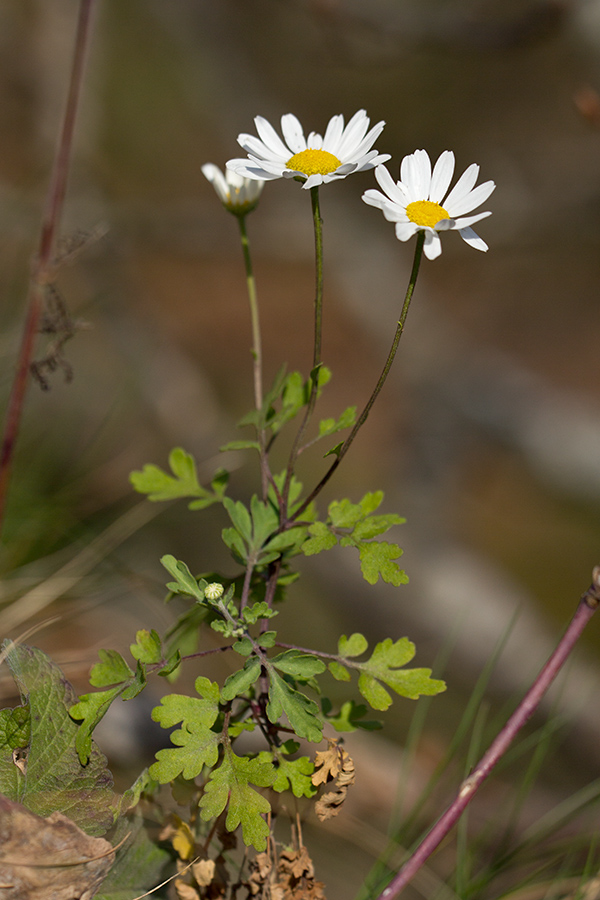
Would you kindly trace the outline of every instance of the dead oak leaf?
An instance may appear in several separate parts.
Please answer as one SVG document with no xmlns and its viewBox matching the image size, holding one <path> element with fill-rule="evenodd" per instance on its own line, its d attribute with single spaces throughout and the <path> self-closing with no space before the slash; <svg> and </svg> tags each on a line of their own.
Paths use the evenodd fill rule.
<svg viewBox="0 0 600 900">
<path fill-rule="evenodd" d="M 109 871 L 115 859 L 115 851 L 109 842 L 102 838 L 90 837 L 62 813 L 56 812 L 45 818 L 38 816 L 20 804 L 0 794 L 0 900 L 91 900 Z"/>
</svg>

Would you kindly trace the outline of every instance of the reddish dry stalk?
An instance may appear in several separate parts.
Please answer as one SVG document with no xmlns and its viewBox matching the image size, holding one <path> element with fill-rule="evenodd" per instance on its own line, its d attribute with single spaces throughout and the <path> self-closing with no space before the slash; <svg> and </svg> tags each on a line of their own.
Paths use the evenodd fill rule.
<svg viewBox="0 0 600 900">
<path fill-rule="evenodd" d="M 53 258 L 66 189 L 76 116 L 83 79 L 85 57 L 90 35 L 91 12 L 94 0 L 81 0 L 67 100 L 59 141 L 53 164 L 42 224 L 37 255 L 32 268 L 27 300 L 27 313 L 16 371 L 9 399 L 0 454 L 0 530 L 3 522 L 12 461 L 19 430 L 35 344 L 43 309 L 45 285 L 52 279 L 54 265 Z"/>
<path fill-rule="evenodd" d="M 393 879 L 380 895 L 378 900 L 388 900 L 397 897 L 454 826 L 477 791 L 506 751 L 519 731 L 535 711 L 543 697 L 572 651 L 587 624 L 600 603 L 600 565 L 593 569 L 592 583 L 581 599 L 575 614 L 556 648 L 540 672 L 532 686 L 473 771 L 463 782 L 455 799 Z"/>
</svg>

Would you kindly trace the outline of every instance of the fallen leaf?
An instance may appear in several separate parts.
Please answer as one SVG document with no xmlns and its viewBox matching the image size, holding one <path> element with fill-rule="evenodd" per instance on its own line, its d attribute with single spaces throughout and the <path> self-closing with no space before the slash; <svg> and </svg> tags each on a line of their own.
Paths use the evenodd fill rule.
<svg viewBox="0 0 600 900">
<path fill-rule="evenodd" d="M 107 840 L 88 836 L 70 819 L 58 811 L 43 819 L 20 804 L 0 794 L 0 900 L 91 900 L 114 862 L 116 852 Z"/>
</svg>

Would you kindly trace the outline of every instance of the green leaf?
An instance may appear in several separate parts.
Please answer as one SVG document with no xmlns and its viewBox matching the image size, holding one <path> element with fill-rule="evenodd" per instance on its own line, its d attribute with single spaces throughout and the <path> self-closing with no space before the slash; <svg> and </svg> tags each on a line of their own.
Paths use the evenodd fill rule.
<svg viewBox="0 0 600 900">
<path fill-rule="evenodd" d="M 248 449 L 254 449 L 260 452 L 260 445 L 257 441 L 249 440 L 235 440 L 227 443 L 219 448 L 219 452 L 236 451 Z"/>
<path fill-rule="evenodd" d="M 130 645 L 130 651 L 133 657 L 141 663 L 150 664 L 154 664 L 159 663 L 162 659 L 162 647 L 160 638 L 155 630 L 150 631 L 143 629 L 136 632 L 136 643 Z"/>
<path fill-rule="evenodd" d="M 361 499 L 360 504 L 362 510 L 365 516 L 369 515 L 375 511 L 381 504 L 384 498 L 384 493 L 380 490 L 373 492 L 369 492 Z"/>
<path fill-rule="evenodd" d="M 4 738 L 12 734 L 8 744 L 0 745 L 0 783 L 6 796 L 24 805 L 33 812 L 44 817 L 56 811 L 63 813 L 91 836 L 103 835 L 112 825 L 116 811 L 117 800 L 105 758 L 93 743 L 87 766 L 81 765 L 75 746 L 78 726 L 69 716 L 69 708 L 77 702 L 77 695 L 59 668 L 40 650 L 6 641 L 3 646 L 8 652 L 6 659 L 23 699 L 22 709 L 29 709 L 31 729 L 26 771 L 13 793 L 6 789 L 10 786 L 5 774 L 5 765 L 15 769 L 10 744 L 25 734 L 27 715 L 23 712 L 3 717 Z"/>
<path fill-rule="evenodd" d="M 396 514 L 389 514 L 378 516 L 370 516 L 363 520 L 358 522 L 352 533 L 352 537 L 358 541 L 370 539 L 380 534 L 387 532 L 392 526 L 405 523 L 406 519 Z"/>
<path fill-rule="evenodd" d="M 337 543 L 337 538 L 331 532 L 326 524 L 322 522 L 315 522 L 309 526 L 308 530 L 311 537 L 305 541 L 301 548 L 304 555 L 308 556 L 317 554 L 325 550 L 332 549 Z"/>
<path fill-rule="evenodd" d="M 128 681 L 135 675 L 123 658 L 117 651 L 100 649 L 98 652 L 101 662 L 94 665 L 90 674 L 90 684 L 95 687 L 104 687 L 117 684 Z"/>
<path fill-rule="evenodd" d="M 234 501 L 227 497 L 223 499 L 223 504 L 235 528 L 242 537 L 248 546 L 251 546 L 252 540 L 252 523 L 250 514 L 248 510 L 241 501 Z"/>
<path fill-rule="evenodd" d="M 31 736 L 30 713 L 28 706 L 21 706 L 14 709 L 0 709 L 0 793 L 12 799 L 16 799 L 20 794 L 22 785 L 23 775 L 21 771 L 14 761 L 13 751 L 17 750 L 22 751 L 26 757 Z"/>
<path fill-rule="evenodd" d="M 181 721 L 183 726 L 170 735 L 171 742 L 176 746 L 158 751 L 156 755 L 157 761 L 150 766 L 149 773 L 152 778 L 162 784 L 168 783 L 181 774 L 184 778 L 189 780 L 198 776 L 205 765 L 211 766 L 216 763 L 222 736 L 211 730 L 219 714 L 219 688 L 217 684 L 202 676 L 196 679 L 195 688 L 202 699 L 176 694 L 168 695 L 162 699 L 161 705 L 152 710 L 152 718 L 164 728 L 169 728 Z"/>
<path fill-rule="evenodd" d="M 353 528 L 359 520 L 364 517 L 364 512 L 361 505 L 351 503 L 347 498 L 340 501 L 334 501 L 329 505 L 328 510 L 329 517 L 334 527 L 339 528 Z"/>
<path fill-rule="evenodd" d="M 330 418 L 321 420 L 319 424 L 319 438 L 327 436 L 354 425 L 356 418 L 356 406 L 351 406 L 344 411 L 337 420 Z"/>
<path fill-rule="evenodd" d="M 161 558 L 160 562 L 177 581 L 166 585 L 173 593 L 180 593 L 186 595 L 190 595 L 200 602 L 204 602 L 204 591 L 200 587 L 198 582 L 184 562 L 176 560 L 174 556 L 170 555 L 166 555 Z"/>
<path fill-rule="evenodd" d="M 328 666 L 329 670 L 333 676 L 336 680 L 341 681 L 347 682 L 351 680 L 351 676 L 347 668 L 342 665 L 338 662 L 334 660 L 334 661 L 329 662 Z"/>
<path fill-rule="evenodd" d="M 270 804 L 266 798 L 253 789 L 250 784 L 265 788 L 272 785 L 276 775 L 273 764 L 237 756 L 227 747 L 221 766 L 212 772 L 205 786 L 205 790 L 199 804 L 202 819 L 206 821 L 217 817 L 227 808 L 225 824 L 228 831 L 232 832 L 241 824 L 244 843 L 248 846 L 253 845 L 258 852 L 266 850 L 269 828 L 263 816 L 270 811 Z"/>
<path fill-rule="evenodd" d="M 395 586 L 408 583 L 408 577 L 394 560 L 403 554 L 399 545 L 393 543 L 372 541 L 360 544 L 359 550 L 361 569 L 364 579 L 371 584 L 376 584 L 380 575 L 382 580 Z"/>
<path fill-rule="evenodd" d="M 368 641 L 361 633 L 354 633 L 348 638 L 343 634 L 338 641 L 338 651 L 339 655 L 345 658 L 351 658 L 359 656 L 365 652 L 368 648 Z"/>
<path fill-rule="evenodd" d="M 245 607 L 244 608 L 241 613 L 241 617 L 246 624 L 255 624 L 259 619 L 266 618 L 268 619 L 278 615 L 278 611 L 271 609 L 265 601 L 261 601 Z"/>
<path fill-rule="evenodd" d="M 112 703 L 123 692 L 123 686 L 118 686 L 105 691 L 100 691 L 88 694 L 81 695 L 78 702 L 71 707 L 69 711 L 72 718 L 76 720 L 83 720 L 77 732 L 75 744 L 81 765 L 86 765 L 92 750 L 92 734 L 95 728 L 104 716 Z"/>
<path fill-rule="evenodd" d="M 415 669 L 405 669 L 401 668 L 415 656 L 415 645 L 405 637 L 393 643 L 390 637 L 376 645 L 369 661 L 355 665 L 361 670 L 358 686 L 361 693 L 374 709 L 386 710 L 393 700 L 380 682 L 384 683 L 400 695 L 415 700 L 421 695 L 434 695 L 445 690 L 445 682 L 430 678 L 432 670 L 423 668 Z"/>
<path fill-rule="evenodd" d="M 239 532 L 235 528 L 229 527 L 222 530 L 222 538 L 224 543 L 229 547 L 237 561 L 238 561 L 245 565 L 248 556 L 247 549 L 243 539 Z"/>
<path fill-rule="evenodd" d="M 318 790 L 312 783 L 311 776 L 314 771 L 314 765 L 309 757 L 304 756 L 294 760 L 287 759 L 283 752 L 274 752 L 262 751 L 256 758 L 261 762 L 273 762 L 276 769 L 276 778 L 272 785 L 273 790 L 279 793 L 289 790 L 298 798 L 305 796 L 309 798 L 314 797 Z"/>
<path fill-rule="evenodd" d="M 325 662 L 317 657 L 297 650 L 287 650 L 270 660 L 270 663 L 280 671 L 291 676 L 295 679 L 305 680 L 323 672 L 326 668 Z"/>
<path fill-rule="evenodd" d="M 260 675 L 261 667 L 261 661 L 256 657 L 251 657 L 246 660 L 244 667 L 227 678 L 221 692 L 222 697 L 225 702 L 231 701 L 235 697 L 244 694 L 256 681 Z"/>
<path fill-rule="evenodd" d="M 136 491 L 148 495 L 148 499 L 152 501 L 164 501 L 187 497 L 200 497 L 207 505 L 219 498 L 213 497 L 199 484 L 194 458 L 181 448 L 174 448 L 169 455 L 169 466 L 173 474 L 170 475 L 155 465 L 151 464 L 146 464 L 141 471 L 133 471 L 130 476 L 130 482 Z"/>
<path fill-rule="evenodd" d="M 348 701 L 344 703 L 338 713 L 334 715 L 329 713 L 331 706 L 330 702 L 323 698 L 322 708 L 325 714 L 327 722 L 333 726 L 335 730 L 341 733 L 349 733 L 361 729 L 369 731 L 382 729 L 382 723 L 378 721 L 362 719 L 367 713 L 367 708 L 364 704 L 356 705 L 353 700 Z"/>
<path fill-rule="evenodd" d="M 266 709 L 268 718 L 273 724 L 277 723 L 284 712 L 297 736 L 316 743 L 322 740 L 322 731 L 323 725 L 319 716 L 319 708 L 316 703 L 300 692 L 293 689 L 269 664 L 268 668 L 270 684 L 269 689 L 269 701 Z"/>
<path fill-rule="evenodd" d="M 157 884 L 164 880 L 163 869 L 172 859 L 171 854 L 152 840 L 147 831 L 141 813 L 137 810 L 132 814 L 121 817 L 111 838 L 113 845 L 123 843 L 116 855 L 116 860 L 94 897 L 94 900 L 130 900 L 143 894 Z"/>
</svg>

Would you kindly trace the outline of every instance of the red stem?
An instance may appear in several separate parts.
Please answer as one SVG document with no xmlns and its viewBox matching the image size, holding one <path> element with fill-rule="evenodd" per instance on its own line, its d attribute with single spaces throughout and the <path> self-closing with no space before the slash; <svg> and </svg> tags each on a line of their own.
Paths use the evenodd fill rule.
<svg viewBox="0 0 600 900">
<path fill-rule="evenodd" d="M 15 446 L 19 431 L 35 343 L 43 310 L 45 287 L 52 277 L 54 264 L 53 259 L 57 235 L 65 196 L 76 116 L 83 79 L 85 57 L 90 33 L 91 10 L 94 0 L 81 0 L 67 100 L 59 141 L 53 164 L 42 223 L 37 255 L 32 268 L 27 300 L 27 311 L 20 351 L 8 405 L 0 454 L 0 530 L 3 523 L 6 499 Z"/>
<path fill-rule="evenodd" d="M 532 715 L 573 649 L 600 602 L 600 565 L 594 568 L 592 583 L 581 599 L 575 614 L 556 648 L 540 672 L 532 686 L 473 771 L 462 784 L 456 798 L 433 827 L 409 859 L 379 896 L 378 900 L 389 900 L 398 896 L 456 823 L 464 810 L 482 784 L 502 757 L 519 731 Z"/>
</svg>

